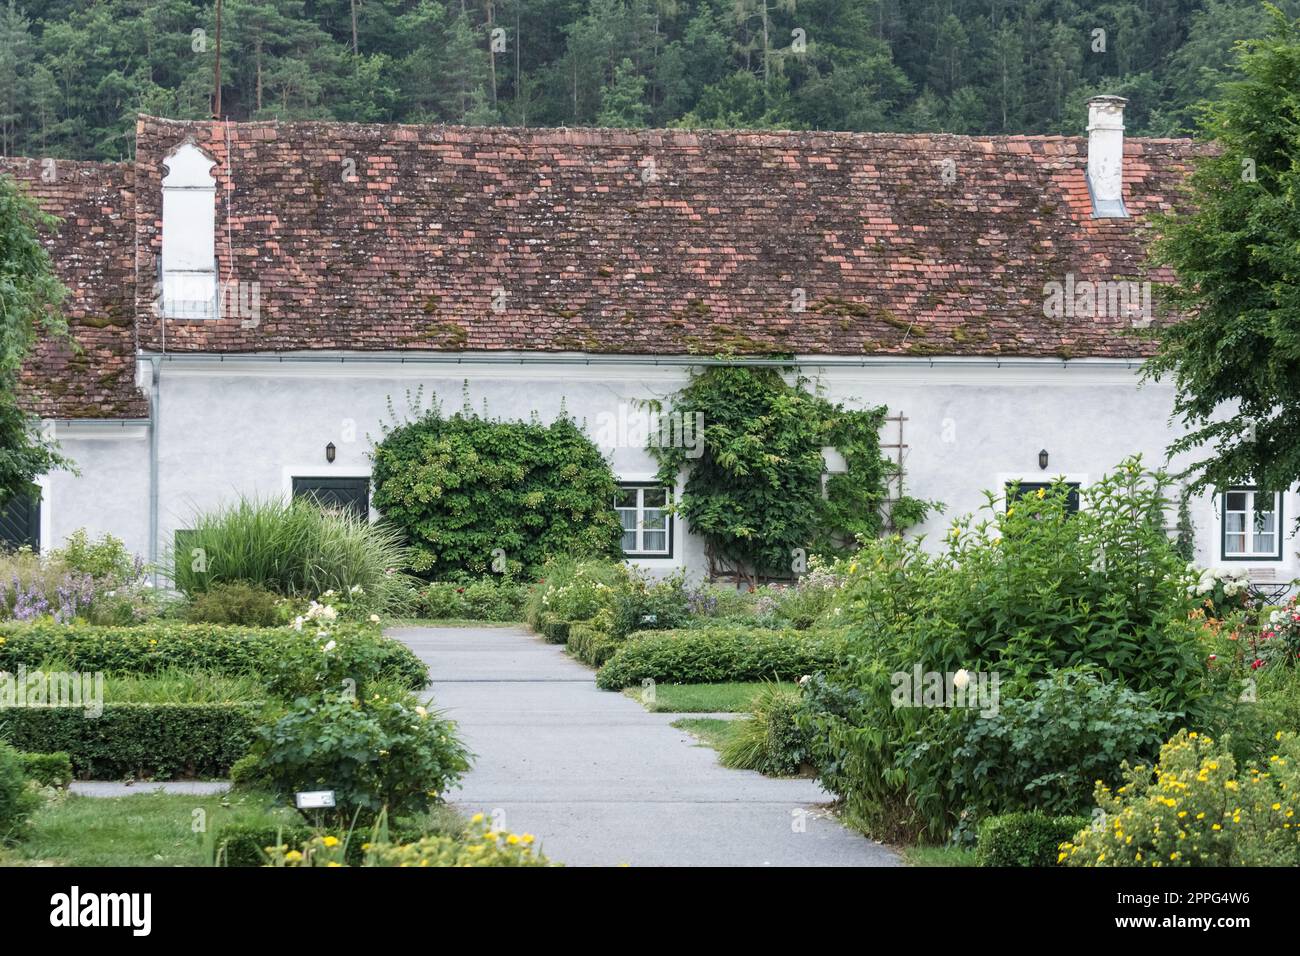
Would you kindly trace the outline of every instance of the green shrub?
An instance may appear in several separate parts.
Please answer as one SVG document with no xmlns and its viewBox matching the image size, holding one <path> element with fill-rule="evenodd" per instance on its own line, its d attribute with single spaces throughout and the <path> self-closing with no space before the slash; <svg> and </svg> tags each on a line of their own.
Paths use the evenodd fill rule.
<svg viewBox="0 0 1300 956">
<path fill-rule="evenodd" d="M 563 644 L 567 642 L 571 623 L 551 611 L 544 611 L 541 615 L 537 629 L 548 643 Z"/>
<path fill-rule="evenodd" d="M 647 678 L 663 683 L 709 683 L 771 679 L 792 680 L 834 665 L 844 654 L 843 635 L 834 632 L 774 631 L 728 629 L 697 629 L 659 632 L 647 631 L 625 641 L 597 675 L 597 686 L 606 689 L 617 689 L 638 684 Z"/>
<path fill-rule="evenodd" d="M 661 580 L 653 581 L 644 572 L 623 567 L 621 576 L 595 615 L 599 627 L 614 637 L 620 639 L 640 629 L 668 630 L 682 628 L 690 621 L 689 596 L 684 586 L 685 572 L 677 572 Z"/>
<path fill-rule="evenodd" d="M 22 757 L 12 746 L 0 739 L 0 844 L 19 838 L 22 834 L 30 816 L 41 805 L 41 799 L 29 780 Z"/>
<path fill-rule="evenodd" d="M 268 627 L 287 623 L 286 603 L 282 597 L 264 588 L 244 582 L 214 583 L 206 590 L 195 595 L 187 607 L 184 615 L 190 623 L 208 623 Z"/>
<path fill-rule="evenodd" d="M 261 728 L 251 752 L 258 759 L 255 771 L 241 765 L 242 777 L 288 797 L 294 792 L 327 789 L 335 791 L 337 826 L 349 826 L 357 812 L 366 824 L 385 808 L 393 816 L 424 813 L 468 770 L 468 754 L 460 740 L 455 725 L 405 697 L 360 700 L 342 695 L 326 695 L 313 699 L 299 698 L 281 718 Z"/>
<path fill-rule="evenodd" d="M 605 632 L 586 622 L 575 622 L 568 627 L 567 650 L 573 656 L 593 667 L 600 667 L 613 656 L 622 643 Z"/>
<path fill-rule="evenodd" d="M 65 788 L 72 782 L 74 775 L 70 756 L 66 752 L 44 753 L 19 752 L 19 757 L 26 775 L 40 785 L 46 787 Z"/>
<path fill-rule="evenodd" d="M 389 430 L 373 452 L 374 505 L 406 535 L 413 549 L 413 570 L 442 578 L 486 574 L 496 554 L 504 551 L 512 571 L 539 569 L 547 555 L 571 553 L 620 557 L 621 530 L 612 507 L 617 485 L 602 454 L 573 421 L 564 416 L 547 426 L 537 421 L 493 421 L 464 412 L 444 418 L 436 405 L 419 419 Z"/>
<path fill-rule="evenodd" d="M 71 571 L 88 574 L 97 581 L 107 579 L 123 583 L 140 575 L 132 555 L 121 540 L 107 532 L 93 542 L 84 528 L 75 531 L 67 537 L 62 547 L 52 551 L 50 557 Z"/>
<path fill-rule="evenodd" d="M 299 632 L 291 628 L 261 629 L 216 625 L 196 625 L 158 622 L 136 627 L 0 623 L 0 671 L 16 671 L 20 665 L 33 671 L 52 659 L 66 664 L 68 670 L 110 675 L 159 674 L 175 670 L 204 672 L 225 677 L 250 676 L 266 679 L 271 695 L 287 698 L 322 689 L 346 678 L 361 686 L 372 681 L 400 681 L 412 689 L 424 686 L 428 669 L 407 646 L 368 627 L 339 625 L 324 639 L 309 631 Z M 332 640 L 335 646 L 328 653 L 323 650 Z"/>
<path fill-rule="evenodd" d="M 1084 671 L 1060 671 L 1034 684 L 1025 697 L 1001 697 L 996 713 L 989 716 L 969 710 L 951 712 L 957 739 L 952 765 L 939 771 L 950 775 L 949 787 L 966 798 L 966 817 L 977 819 L 996 814 L 1035 809 L 1051 815 L 1074 814 L 1089 809 L 1091 784 L 1100 779 L 1114 784 L 1123 763 L 1152 759 L 1171 728 L 1173 716 L 1156 708 L 1149 694 L 1134 691 L 1115 681 L 1104 681 L 1095 673 Z M 918 777 L 932 769 L 925 748 L 904 750 L 902 766 L 921 760 L 927 766 L 915 768 Z"/>
<path fill-rule="evenodd" d="M 89 718 L 84 708 L 67 706 L 0 709 L 0 737 L 21 750 L 42 753 L 63 751 L 69 755 L 75 775 L 84 779 L 153 778 L 160 779 L 225 777 L 234 762 L 247 752 L 256 732 L 260 707 L 239 704 L 104 704 L 102 715 Z"/>
<path fill-rule="evenodd" d="M 929 555 L 919 544 L 892 537 L 870 542 L 845 568 L 848 578 L 838 604 L 850 637 L 844 665 L 813 689 L 802 720 L 812 739 L 824 785 L 845 800 L 847 811 L 880 838 L 947 841 L 972 795 L 950 784 L 959 738 L 953 731 L 954 712 L 947 708 L 894 706 L 894 675 L 915 670 L 948 675 L 963 669 L 1000 675 L 1002 694 L 1014 698 L 1055 670 L 1091 665 L 1101 678 L 1144 693 L 1155 708 L 1195 724 L 1210 697 L 1199 625 L 1189 617 L 1194 605 L 1185 564 L 1174 551 L 1165 529 L 1169 476 L 1144 469 L 1136 459 L 1124 462 L 1116 472 L 1079 491 L 1087 506 L 1075 513 L 1068 507 L 1071 490 L 1063 484 L 1003 506 L 1001 494 L 989 494 L 987 520 L 961 519 L 954 524 L 943 552 Z"/>
<path fill-rule="evenodd" d="M 1300 865 L 1300 798 L 1300 738 L 1294 733 L 1275 732 L 1275 751 L 1258 767 L 1250 763 L 1240 770 L 1228 747 L 1202 734 L 1182 730 L 1162 747 L 1157 765 L 1126 768 L 1123 785 L 1113 790 L 1098 782 L 1094 796 L 1099 808 L 1096 824 L 1062 845 L 1057 860 L 1071 866 L 1169 867 L 1174 866 L 1264 866 L 1293 868 Z"/>
<path fill-rule="evenodd" d="M 977 865 L 985 867 L 1048 867 L 1056 865 L 1060 846 L 1090 825 L 1089 818 L 1081 816 L 1050 816 L 1035 812 L 1020 812 L 988 817 L 982 820 L 979 826 L 977 848 Z"/>
<path fill-rule="evenodd" d="M 500 622 L 522 621 L 523 609 L 527 588 L 509 579 L 481 578 L 467 583 L 447 582 L 434 582 L 423 587 L 419 591 L 414 605 L 419 616 L 430 619 L 467 619 Z"/>
<path fill-rule="evenodd" d="M 729 768 L 753 770 L 772 776 L 792 776 L 798 774 L 809 758 L 808 741 L 795 720 L 802 702 L 797 687 L 770 683 L 756 695 L 751 705 L 751 716 L 737 722 L 731 735 L 721 749 L 721 762 Z"/>
<path fill-rule="evenodd" d="M 374 524 L 348 511 L 321 508 L 306 500 L 240 498 L 236 503 L 191 517 L 188 530 L 178 540 L 179 551 L 174 557 L 176 586 L 193 597 L 218 584 L 245 582 L 287 596 L 316 597 L 330 591 L 347 594 L 360 587 L 356 602 L 366 610 L 382 613 L 405 606 L 412 581 L 399 571 L 408 565 L 410 557 L 398 531 L 385 523 Z"/>
</svg>

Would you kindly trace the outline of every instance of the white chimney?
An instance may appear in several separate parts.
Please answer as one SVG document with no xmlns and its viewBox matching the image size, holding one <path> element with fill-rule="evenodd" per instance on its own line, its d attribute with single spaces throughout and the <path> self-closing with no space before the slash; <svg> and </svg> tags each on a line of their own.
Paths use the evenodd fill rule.
<svg viewBox="0 0 1300 956">
<path fill-rule="evenodd" d="M 1128 216 L 1123 200 L 1123 158 L 1124 136 L 1123 113 L 1127 100 L 1120 96 L 1095 96 L 1088 101 L 1089 113 L 1088 131 L 1087 180 L 1092 201 L 1094 218 L 1123 218 Z"/>
</svg>

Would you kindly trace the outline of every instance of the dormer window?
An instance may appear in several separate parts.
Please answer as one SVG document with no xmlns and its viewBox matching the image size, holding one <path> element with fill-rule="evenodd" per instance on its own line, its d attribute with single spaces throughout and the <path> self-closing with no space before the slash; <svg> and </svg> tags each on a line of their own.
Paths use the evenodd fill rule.
<svg viewBox="0 0 1300 956">
<path fill-rule="evenodd" d="M 160 287 L 162 315 L 169 318 L 206 319 L 217 317 L 217 276 L 215 246 L 215 181 L 210 171 L 216 162 L 191 141 L 185 141 L 163 160 L 167 172 L 162 181 L 162 245 Z"/>
</svg>

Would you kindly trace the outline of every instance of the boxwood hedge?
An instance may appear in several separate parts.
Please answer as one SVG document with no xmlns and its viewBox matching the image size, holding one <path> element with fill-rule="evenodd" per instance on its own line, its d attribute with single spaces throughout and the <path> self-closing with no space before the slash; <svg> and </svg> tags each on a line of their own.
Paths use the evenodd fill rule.
<svg viewBox="0 0 1300 956">
<path fill-rule="evenodd" d="M 105 704 L 101 715 L 91 718 L 83 708 L 66 706 L 9 708 L 0 711 L 0 737 L 21 751 L 48 753 L 62 751 L 69 756 L 74 774 L 82 779 L 226 777 L 233 763 L 249 751 L 262 708 L 247 704 Z"/>
<path fill-rule="evenodd" d="M 200 671 L 226 676 L 252 675 L 264 679 L 270 694 L 287 699 L 319 688 L 323 677 L 321 650 L 325 639 L 287 628 L 253 628 L 240 626 L 162 622 L 127 627 L 8 622 L 0 625 L 0 671 L 16 671 L 20 665 L 30 670 L 55 660 L 75 671 L 111 674 L 151 674 L 172 669 Z M 370 680 L 395 680 L 416 690 L 424 686 L 428 669 L 407 646 L 366 627 L 343 625 L 332 630 L 331 668 L 361 685 Z"/>
<path fill-rule="evenodd" d="M 1051 816 L 1034 812 L 1019 812 L 984 818 L 978 827 L 977 864 L 981 866 L 1046 867 L 1056 866 L 1059 845 L 1072 839 L 1079 832 L 1089 827 L 1091 821 L 1085 816 Z"/>
<path fill-rule="evenodd" d="M 597 675 L 597 686 L 606 689 L 617 689 L 638 684 L 646 678 L 665 683 L 710 683 L 769 679 L 796 680 L 803 675 L 829 668 L 842 658 L 844 647 L 843 634 L 831 631 L 762 630 L 720 628 L 641 632 L 625 641 Z"/>
</svg>

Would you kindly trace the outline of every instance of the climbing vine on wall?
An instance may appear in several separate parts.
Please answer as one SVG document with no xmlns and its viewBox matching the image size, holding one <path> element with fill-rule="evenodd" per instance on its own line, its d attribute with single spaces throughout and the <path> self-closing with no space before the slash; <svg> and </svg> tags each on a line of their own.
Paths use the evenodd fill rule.
<svg viewBox="0 0 1300 956">
<path fill-rule="evenodd" d="M 686 480 L 674 508 L 690 522 L 692 533 L 703 537 L 711 575 L 749 579 L 790 577 L 803 553 L 835 554 L 850 551 L 858 539 L 901 530 L 924 519 L 931 504 L 907 496 L 891 500 L 889 483 L 898 476 L 897 465 L 882 455 L 879 433 L 888 413 L 883 406 L 856 411 L 831 402 L 809 390 L 806 378 L 796 375 L 791 383 L 781 368 L 720 365 L 694 372 L 689 383 L 669 400 L 666 412 L 670 421 L 703 421 L 702 452 L 652 439 L 647 448 L 659 464 L 658 480 L 672 486 L 683 471 Z M 822 448 L 834 446 L 845 459 L 847 471 L 827 475 Z"/>
</svg>

